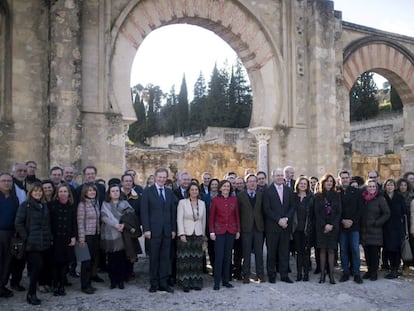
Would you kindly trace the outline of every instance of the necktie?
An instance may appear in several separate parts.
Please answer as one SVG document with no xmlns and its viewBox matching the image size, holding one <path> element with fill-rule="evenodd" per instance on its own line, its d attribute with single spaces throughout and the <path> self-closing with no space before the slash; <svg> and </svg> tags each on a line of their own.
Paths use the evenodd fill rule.
<svg viewBox="0 0 414 311">
<path fill-rule="evenodd" d="M 278 187 L 277 185 L 278 194 L 281 202 L 283 205 L 283 186 L 279 185 Z"/>
<path fill-rule="evenodd" d="M 163 201 L 165 200 L 163 192 L 164 189 L 163 188 L 159 188 L 159 195 Z"/>
<path fill-rule="evenodd" d="M 254 198 L 254 194 L 256 194 L 254 192 L 250 192 L 250 197 L 253 198 Z"/>
</svg>

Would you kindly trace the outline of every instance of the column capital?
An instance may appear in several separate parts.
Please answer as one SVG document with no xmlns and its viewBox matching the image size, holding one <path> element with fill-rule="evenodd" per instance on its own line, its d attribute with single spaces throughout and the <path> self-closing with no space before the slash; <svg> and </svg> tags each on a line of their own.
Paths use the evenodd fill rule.
<svg viewBox="0 0 414 311">
<path fill-rule="evenodd" d="M 263 145 L 263 144 L 267 145 L 269 141 L 271 136 L 271 132 L 273 131 L 273 128 L 269 127 L 254 127 L 256 128 L 252 128 L 248 129 L 248 132 L 253 133 L 251 134 L 255 135 L 257 141 L 259 145 Z"/>
</svg>

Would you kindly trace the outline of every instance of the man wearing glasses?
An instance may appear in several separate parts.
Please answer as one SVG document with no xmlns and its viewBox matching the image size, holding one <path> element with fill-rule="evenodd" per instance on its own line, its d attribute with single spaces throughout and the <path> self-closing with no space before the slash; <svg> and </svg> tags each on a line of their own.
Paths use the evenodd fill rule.
<svg viewBox="0 0 414 311">
<path fill-rule="evenodd" d="M 374 179 L 377 183 L 379 192 L 380 191 L 382 191 L 382 183 L 380 181 L 380 177 L 378 171 L 374 170 L 372 170 L 368 172 L 368 179 Z"/>
</svg>

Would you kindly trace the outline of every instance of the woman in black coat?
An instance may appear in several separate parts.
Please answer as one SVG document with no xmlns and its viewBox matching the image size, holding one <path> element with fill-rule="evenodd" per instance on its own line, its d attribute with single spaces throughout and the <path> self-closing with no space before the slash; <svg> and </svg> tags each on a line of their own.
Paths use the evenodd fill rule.
<svg viewBox="0 0 414 311">
<path fill-rule="evenodd" d="M 295 201 L 295 211 L 293 219 L 293 237 L 297 254 L 296 258 L 297 268 L 297 276 L 296 281 L 302 281 L 302 270 L 303 272 L 303 281 L 309 281 L 310 257 L 310 250 L 313 245 L 312 241 L 314 221 L 313 217 L 314 213 L 314 196 L 310 189 L 310 185 L 309 180 L 303 176 L 297 179 L 294 186 L 295 190 L 294 203 Z"/>
<path fill-rule="evenodd" d="M 333 175 L 327 173 L 322 178 L 319 183 L 317 191 L 315 195 L 315 219 L 316 241 L 316 245 L 320 250 L 320 259 L 321 275 L 319 283 L 325 283 L 325 270 L 326 256 L 328 253 L 329 275 L 330 283 L 335 285 L 334 274 L 333 276 L 334 266 L 335 251 L 337 248 L 341 210 L 341 202 L 340 193 L 335 190 L 335 180 Z"/>
<path fill-rule="evenodd" d="M 74 255 L 74 247 L 76 240 L 76 216 L 73 197 L 70 188 L 67 184 L 61 184 L 57 186 L 52 202 L 50 202 L 51 226 L 54 243 L 52 249 L 52 272 L 54 292 L 54 296 L 65 296 L 65 291 L 64 286 L 68 264 L 75 260 Z"/>
<path fill-rule="evenodd" d="M 369 270 L 364 274 L 363 278 L 373 281 L 377 281 L 377 274 L 379 263 L 380 248 L 383 243 L 383 226 L 390 216 L 390 210 L 383 196 L 378 192 L 378 185 L 375 179 L 368 179 L 366 189 L 363 193 L 363 197 L 365 205 L 361 217 L 361 243 L 364 248 L 366 263 Z"/>
<path fill-rule="evenodd" d="M 15 223 L 16 230 L 20 236 L 26 241 L 26 253 L 28 264 L 31 268 L 30 275 L 30 282 L 27 297 L 27 303 L 34 305 L 38 305 L 42 302 L 36 297 L 36 288 L 42 272 L 46 255 L 52 243 L 52 237 L 50 225 L 50 216 L 48 207 L 43 201 L 44 197 L 41 183 L 36 182 L 31 185 L 27 200 L 21 204 L 17 212 Z"/>
<path fill-rule="evenodd" d="M 397 193 L 396 184 L 393 179 L 387 179 L 385 182 L 383 187 L 384 191 L 384 196 L 390 210 L 390 218 L 385 223 L 383 227 L 383 231 L 384 249 L 390 261 L 391 272 L 384 277 L 388 279 L 393 279 L 398 277 L 398 270 L 401 258 L 400 251 L 402 242 L 404 238 L 404 227 L 403 218 L 406 213 L 404 198 Z"/>
</svg>

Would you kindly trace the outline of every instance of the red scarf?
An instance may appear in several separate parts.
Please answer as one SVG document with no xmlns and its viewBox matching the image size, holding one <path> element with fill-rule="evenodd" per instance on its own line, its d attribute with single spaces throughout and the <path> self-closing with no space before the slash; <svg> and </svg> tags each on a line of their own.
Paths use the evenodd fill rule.
<svg viewBox="0 0 414 311">
<path fill-rule="evenodd" d="M 373 199 L 377 196 L 378 192 L 378 190 L 377 190 L 373 193 L 369 193 L 366 191 L 364 191 L 362 195 L 364 200 L 365 200 L 365 202 L 371 201 Z"/>
</svg>

